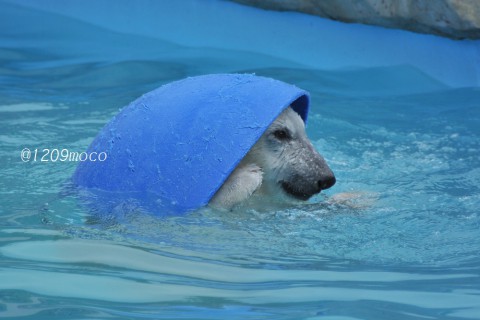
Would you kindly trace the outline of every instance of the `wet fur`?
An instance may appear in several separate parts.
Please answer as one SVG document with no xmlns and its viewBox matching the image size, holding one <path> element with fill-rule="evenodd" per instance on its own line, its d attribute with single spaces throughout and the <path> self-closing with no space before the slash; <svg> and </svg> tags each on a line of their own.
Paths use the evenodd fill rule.
<svg viewBox="0 0 480 320">
<path fill-rule="evenodd" d="M 301 200 L 306 200 L 323 189 L 331 187 L 335 182 L 334 175 L 323 158 L 315 149 L 306 135 L 304 122 L 301 117 L 289 106 L 279 115 L 245 157 L 210 201 L 210 205 L 218 209 L 229 210 L 256 195 L 284 200 L 294 198 Z"/>
</svg>

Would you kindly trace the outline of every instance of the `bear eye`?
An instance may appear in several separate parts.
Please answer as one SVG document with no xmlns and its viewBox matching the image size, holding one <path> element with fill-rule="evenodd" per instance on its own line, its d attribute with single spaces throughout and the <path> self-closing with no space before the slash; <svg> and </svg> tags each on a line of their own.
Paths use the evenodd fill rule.
<svg viewBox="0 0 480 320">
<path fill-rule="evenodd" d="M 290 132 L 286 129 L 278 129 L 273 132 L 273 134 L 278 140 L 283 141 L 290 140 L 291 138 Z"/>
</svg>

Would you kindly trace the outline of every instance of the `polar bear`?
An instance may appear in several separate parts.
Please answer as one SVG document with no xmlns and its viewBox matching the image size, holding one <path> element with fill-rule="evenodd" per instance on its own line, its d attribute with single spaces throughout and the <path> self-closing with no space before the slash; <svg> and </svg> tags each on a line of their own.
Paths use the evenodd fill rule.
<svg viewBox="0 0 480 320">
<path fill-rule="evenodd" d="M 210 201 L 209 206 L 222 210 L 229 210 L 245 202 L 253 196 L 270 197 L 286 200 L 290 198 L 305 200 L 325 189 L 332 187 L 336 181 L 334 174 L 324 159 L 314 148 L 306 134 L 303 119 L 289 106 L 277 118 L 269 127 L 247 154 Z"/>
</svg>

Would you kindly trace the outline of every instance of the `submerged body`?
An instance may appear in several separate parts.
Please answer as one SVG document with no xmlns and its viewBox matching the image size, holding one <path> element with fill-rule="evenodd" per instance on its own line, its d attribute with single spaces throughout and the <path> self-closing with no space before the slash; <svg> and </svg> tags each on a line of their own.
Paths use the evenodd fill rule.
<svg viewBox="0 0 480 320">
<path fill-rule="evenodd" d="M 255 194 L 264 197 L 273 197 L 285 200 L 293 198 L 301 200 L 305 200 L 325 189 L 329 188 L 335 184 L 335 176 L 323 158 L 314 148 L 306 134 L 304 121 L 292 108 L 288 106 L 267 129 L 211 200 L 210 205 L 216 208 L 229 210 L 245 202 Z"/>
</svg>

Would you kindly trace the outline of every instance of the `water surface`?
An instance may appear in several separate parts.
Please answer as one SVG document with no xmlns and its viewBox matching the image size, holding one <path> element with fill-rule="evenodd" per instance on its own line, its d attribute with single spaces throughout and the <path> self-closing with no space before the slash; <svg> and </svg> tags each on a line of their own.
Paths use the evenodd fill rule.
<svg viewBox="0 0 480 320">
<path fill-rule="evenodd" d="M 480 90 L 476 88 L 452 89 L 408 65 L 370 69 L 310 70 L 300 64 L 258 54 L 206 48 L 191 48 L 151 39 L 116 33 L 66 18 L 3 4 L 0 14 L 0 198 L 0 317 L 34 319 L 97 319 L 102 318 L 207 319 L 480 319 L 480 155 Z M 116 221 L 95 222 L 73 195 L 64 195 L 64 184 L 75 170 L 76 162 L 21 162 L 21 149 L 66 148 L 73 151 L 84 151 L 102 126 L 128 102 L 161 85 L 184 77 L 217 72 L 252 72 L 292 83 L 311 92 L 312 102 L 307 131 L 316 148 L 322 153 L 338 177 L 336 186 L 306 203 L 288 209 L 259 212 L 254 210 L 220 214 L 206 209 L 186 216 L 161 219 L 146 215 L 128 214 Z M 349 205 L 328 203 L 328 199 L 342 192 L 360 193 L 360 198 Z"/>
</svg>

